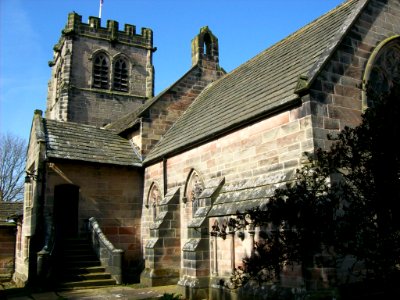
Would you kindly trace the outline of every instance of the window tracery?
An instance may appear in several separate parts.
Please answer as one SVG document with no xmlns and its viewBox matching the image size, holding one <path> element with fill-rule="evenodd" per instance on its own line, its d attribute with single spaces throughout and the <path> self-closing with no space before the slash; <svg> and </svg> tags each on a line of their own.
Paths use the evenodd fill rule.
<svg viewBox="0 0 400 300">
<path fill-rule="evenodd" d="M 196 211 L 199 206 L 199 202 L 198 198 L 204 189 L 204 185 L 200 177 L 196 171 L 192 171 L 192 174 L 191 174 L 187 184 L 186 193 L 187 202 L 191 204 L 192 208 L 192 215 L 193 217 Z"/>
<path fill-rule="evenodd" d="M 96 55 L 93 61 L 93 87 L 95 88 L 104 89 L 108 89 L 109 87 L 109 60 L 107 56 L 103 53 L 99 53 L 101 54 Z"/>
<path fill-rule="evenodd" d="M 366 106 L 369 107 L 373 106 L 373 102 L 368 99 L 375 99 L 381 94 L 388 93 L 395 84 L 400 84 L 400 39 L 397 37 L 388 41 L 384 41 L 375 51 L 372 55 L 368 64 L 364 80 L 366 84 L 366 95 L 364 95 L 364 101 Z"/>
<path fill-rule="evenodd" d="M 150 190 L 148 198 L 148 205 L 151 210 L 151 213 L 153 221 L 155 221 L 159 212 L 159 205 L 161 200 L 161 196 L 160 191 L 157 185 L 155 184 L 154 183 L 150 189 Z"/>
<path fill-rule="evenodd" d="M 127 92 L 128 90 L 128 64 L 126 60 L 122 58 L 120 58 L 115 61 L 114 65 L 113 82 L 113 89 L 117 91 Z"/>
</svg>

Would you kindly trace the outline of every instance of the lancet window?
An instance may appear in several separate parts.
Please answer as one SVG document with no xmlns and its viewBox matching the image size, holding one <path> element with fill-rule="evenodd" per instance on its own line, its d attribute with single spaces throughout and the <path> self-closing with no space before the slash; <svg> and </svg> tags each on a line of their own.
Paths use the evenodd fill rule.
<svg viewBox="0 0 400 300">
<path fill-rule="evenodd" d="M 186 196 L 187 202 L 190 206 L 191 204 L 192 211 L 192 215 L 193 217 L 196 212 L 196 211 L 199 206 L 199 202 L 198 198 L 204 189 L 204 185 L 203 182 L 200 177 L 196 171 L 192 171 L 192 172 L 189 178 L 186 189 Z"/>
<path fill-rule="evenodd" d="M 155 221 L 159 212 L 159 205 L 161 200 L 161 196 L 160 191 L 157 185 L 153 183 L 153 185 L 151 186 L 148 198 L 148 204 L 149 208 L 151 211 L 152 220 Z"/>
<path fill-rule="evenodd" d="M 121 58 L 118 58 L 114 64 L 113 85 L 113 89 L 117 91 L 127 92 L 128 90 L 128 64 L 125 59 Z"/>
<path fill-rule="evenodd" d="M 93 61 L 93 87 L 95 88 L 104 89 L 108 89 L 109 87 L 109 60 L 107 56 L 103 53 L 99 53 L 101 54 L 96 55 Z"/>
</svg>

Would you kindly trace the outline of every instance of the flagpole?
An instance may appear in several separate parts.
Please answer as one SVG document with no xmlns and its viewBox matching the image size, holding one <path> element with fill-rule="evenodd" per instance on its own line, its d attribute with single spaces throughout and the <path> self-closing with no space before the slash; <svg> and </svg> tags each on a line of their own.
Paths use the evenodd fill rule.
<svg viewBox="0 0 400 300">
<path fill-rule="evenodd" d="M 100 0 L 99 14 L 99 18 L 101 18 L 102 12 L 103 0 Z"/>
</svg>

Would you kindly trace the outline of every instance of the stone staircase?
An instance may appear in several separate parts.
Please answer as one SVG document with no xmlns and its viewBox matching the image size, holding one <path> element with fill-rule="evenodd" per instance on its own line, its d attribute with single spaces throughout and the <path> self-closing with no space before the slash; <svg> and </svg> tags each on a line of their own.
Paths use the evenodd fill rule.
<svg viewBox="0 0 400 300">
<path fill-rule="evenodd" d="M 58 287 L 60 290 L 73 289 L 84 289 L 105 286 L 116 285 L 116 281 L 111 276 L 109 272 L 108 274 L 103 266 L 102 268 L 100 261 L 96 256 L 88 240 L 83 238 L 72 238 L 64 240 L 62 248 L 59 252 L 59 256 L 57 277 Z"/>
</svg>

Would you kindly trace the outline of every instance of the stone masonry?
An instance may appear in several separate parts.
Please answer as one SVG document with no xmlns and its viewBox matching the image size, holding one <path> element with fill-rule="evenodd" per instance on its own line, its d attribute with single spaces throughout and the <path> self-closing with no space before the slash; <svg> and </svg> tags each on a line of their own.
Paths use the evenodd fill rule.
<svg viewBox="0 0 400 300">
<path fill-rule="evenodd" d="M 74 12 L 68 15 L 68 22 L 59 41 L 54 47 L 54 59 L 49 63 L 52 68 L 52 74 L 49 83 L 46 117 L 63 121 L 69 121 L 100 126 L 104 125 L 122 116 L 128 111 L 136 109 L 147 99 L 152 98 L 154 91 L 154 72 L 152 62 L 152 54 L 155 50 L 153 46 L 152 31 L 146 28 L 142 29 L 141 33 L 137 35 L 135 26 L 126 24 L 124 30 L 120 32 L 117 21 L 108 21 L 106 29 L 100 26 L 101 19 L 90 16 L 88 24 L 82 22 L 82 17 Z M 109 88 L 105 90 L 92 87 L 93 77 L 93 56 L 100 52 L 105 53 L 110 60 L 110 77 L 113 73 L 113 61 L 120 57 L 124 57 L 128 63 L 128 74 L 129 80 L 127 93 L 113 90 L 111 83 Z"/>
<path fill-rule="evenodd" d="M 83 24 L 79 15 L 71 13 L 59 43 L 55 46 L 45 119 L 35 113 L 28 153 L 27 170 L 41 172 L 42 178 L 26 186 L 21 250 L 17 251 L 16 272 L 21 281 L 26 281 L 32 272 L 27 262 L 43 245 L 42 220 L 53 212 L 59 186 L 69 185 L 78 191 L 78 232 L 84 234 L 87 218 L 95 217 L 104 234 L 116 247 L 124 250 L 123 266 L 127 275 L 133 273 L 146 286 L 178 284 L 184 296 L 190 299 L 206 299 L 212 287 L 219 292 L 223 291 L 234 269 L 241 265 L 244 257 L 252 254 L 263 229 L 250 225 L 236 234 L 229 226 L 229 219 L 254 207 L 263 207 L 276 189 L 293 180 L 296 170 L 306 163 L 305 152 L 312 152 L 318 148 L 328 149 L 332 142 L 326 135 L 334 135 L 347 126 L 358 126 L 365 108 L 372 104 L 366 100 L 366 86 L 378 69 L 388 73 L 380 79 L 390 86 L 396 78 L 400 55 L 400 4 L 398 0 L 349 0 L 261 53 L 228 74 L 219 65 L 219 42 L 208 27 L 203 27 L 192 41 L 192 67 L 172 85 L 153 98 L 153 93 L 152 30 L 144 28 L 139 35 L 133 25 L 125 25 L 124 31 L 119 31 L 117 22 L 109 21 L 104 29 L 97 18 L 91 17 L 88 24 Z M 125 58 L 129 66 L 129 89 L 125 92 L 93 86 L 93 60 L 99 53 L 110 63 L 110 77 L 117 58 Z M 304 283 L 301 270 L 297 268 L 283 271 L 280 281 L 286 287 L 301 287 Z M 315 276 L 309 286 L 317 288 L 330 286 L 328 270 L 316 268 L 310 271 Z"/>
</svg>

